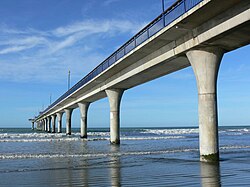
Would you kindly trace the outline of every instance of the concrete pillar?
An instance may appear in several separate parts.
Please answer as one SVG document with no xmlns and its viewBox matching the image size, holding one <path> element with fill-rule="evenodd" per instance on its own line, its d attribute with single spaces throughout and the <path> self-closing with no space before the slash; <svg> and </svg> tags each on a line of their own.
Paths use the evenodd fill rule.
<svg viewBox="0 0 250 187">
<path fill-rule="evenodd" d="M 80 110 L 81 120 L 81 131 L 80 129 L 81 133 L 81 138 L 87 138 L 87 114 L 90 103 L 86 102 L 82 102 L 78 103 L 78 105 Z"/>
<path fill-rule="evenodd" d="M 39 126 L 40 126 L 42 131 L 45 131 L 45 127 L 44 120 L 42 120 L 39 122 Z"/>
<path fill-rule="evenodd" d="M 32 130 L 34 130 L 34 122 L 32 120 Z"/>
<path fill-rule="evenodd" d="M 50 134 L 51 130 L 51 117 L 49 117 L 51 116 L 47 117 L 47 132 L 49 132 Z"/>
<path fill-rule="evenodd" d="M 55 128 L 56 130 L 56 115 L 52 115 L 51 117 L 52 123 L 52 133 L 55 133 L 56 132 Z"/>
<path fill-rule="evenodd" d="M 61 133 L 62 131 L 62 120 L 63 112 L 60 112 L 56 114 L 57 118 L 58 126 L 58 133 Z"/>
<path fill-rule="evenodd" d="M 66 133 L 67 135 L 71 135 L 71 117 L 73 109 L 65 109 L 66 119 Z"/>
<path fill-rule="evenodd" d="M 121 98 L 123 94 L 124 90 L 120 89 L 107 89 L 109 90 L 105 90 L 109 100 L 110 108 L 110 140 L 111 144 L 120 144 L 120 106 Z"/>
<path fill-rule="evenodd" d="M 47 131 L 47 119 L 45 119 L 47 118 L 43 119 L 44 123 L 44 129 L 46 133 Z"/>
<path fill-rule="evenodd" d="M 198 90 L 199 108 L 199 131 L 200 153 L 200 161 L 215 161 L 219 159 L 218 131 L 218 125 L 217 102 L 217 79 L 220 63 L 224 53 L 222 49 L 215 47 L 207 47 L 205 48 L 192 50 L 187 52 L 187 56 L 191 64 L 196 77 L 197 86 Z"/>
</svg>

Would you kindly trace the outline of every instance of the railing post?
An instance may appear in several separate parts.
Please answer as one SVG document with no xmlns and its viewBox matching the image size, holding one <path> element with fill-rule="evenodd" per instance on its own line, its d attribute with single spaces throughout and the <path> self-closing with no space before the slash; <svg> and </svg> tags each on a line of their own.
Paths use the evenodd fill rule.
<svg viewBox="0 0 250 187">
<path fill-rule="evenodd" d="M 163 29 L 165 26 L 165 14 L 163 12 L 162 16 L 163 22 Z"/>
</svg>

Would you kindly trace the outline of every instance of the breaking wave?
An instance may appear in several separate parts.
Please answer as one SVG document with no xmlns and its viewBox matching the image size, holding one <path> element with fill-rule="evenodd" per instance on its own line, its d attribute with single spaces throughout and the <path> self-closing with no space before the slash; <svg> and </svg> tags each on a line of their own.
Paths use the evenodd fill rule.
<svg viewBox="0 0 250 187">
<path fill-rule="evenodd" d="M 139 155 L 144 155 L 163 154 L 174 153 L 189 152 L 198 151 L 198 149 L 177 149 L 179 150 L 174 150 L 156 151 L 145 151 L 131 152 L 127 152 L 121 153 L 123 152 L 111 153 L 102 153 L 84 154 L 51 154 L 47 153 L 43 154 L 0 154 L 0 159 L 23 159 L 42 158 L 84 158 L 103 157 L 115 157 L 120 156 Z"/>
</svg>

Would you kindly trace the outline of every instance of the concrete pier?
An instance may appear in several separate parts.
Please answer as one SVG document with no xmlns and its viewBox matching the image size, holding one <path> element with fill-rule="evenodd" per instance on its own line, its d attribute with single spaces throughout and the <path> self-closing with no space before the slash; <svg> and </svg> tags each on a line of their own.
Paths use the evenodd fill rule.
<svg viewBox="0 0 250 187">
<path fill-rule="evenodd" d="M 44 131 L 47 132 L 47 118 L 43 119 L 44 123 Z"/>
<path fill-rule="evenodd" d="M 62 120 L 63 112 L 59 112 L 61 113 L 56 113 L 57 120 L 58 124 L 58 133 L 61 133 L 62 131 Z"/>
<path fill-rule="evenodd" d="M 71 135 L 71 117 L 73 110 L 74 109 L 65 109 L 66 119 L 66 135 Z"/>
<path fill-rule="evenodd" d="M 52 115 L 51 117 L 52 123 L 52 131 L 50 132 L 55 133 L 56 132 L 55 128 L 56 130 L 56 115 Z"/>
<path fill-rule="evenodd" d="M 193 1 L 178 1 L 164 13 L 155 19 L 122 46 L 103 61 L 49 106 L 35 117 L 35 121 L 43 120 L 49 116 L 54 115 L 58 112 L 66 112 L 66 133 L 71 135 L 71 117 L 72 109 L 76 108 L 82 101 L 95 102 L 108 96 L 110 107 L 110 142 L 114 144 L 120 144 L 120 102 L 124 91 L 145 83 L 170 74 L 188 67 L 192 65 L 197 81 L 199 104 L 199 125 L 200 157 L 201 161 L 217 161 L 219 158 L 218 127 L 217 96 L 217 79 L 219 67 L 224 51 L 229 52 L 250 44 L 250 1 L 231 0 L 222 2 L 218 0 L 211 0 Z M 81 111 L 81 123 L 82 127 L 81 136 L 85 138 L 87 131 L 87 107 Z M 58 120 L 60 124 L 58 129 L 61 133 L 61 116 Z M 50 130 L 47 124 L 46 119 L 46 131 Z"/>
<path fill-rule="evenodd" d="M 124 90 L 122 89 L 107 89 L 105 91 L 108 97 L 110 106 L 110 140 L 111 144 L 120 144 L 120 104 L 121 100 Z"/>
<path fill-rule="evenodd" d="M 51 131 L 51 117 L 49 117 L 51 116 L 47 117 L 47 132 L 50 133 Z"/>
<path fill-rule="evenodd" d="M 32 130 L 34 130 L 34 122 L 32 122 Z"/>
<path fill-rule="evenodd" d="M 220 63 L 224 53 L 222 49 L 215 47 L 208 47 L 189 51 L 186 54 L 190 62 L 196 77 L 197 86 L 198 90 L 199 108 L 199 131 L 200 153 L 200 161 L 215 161 L 219 159 L 218 133 L 218 125 L 217 102 L 217 79 Z"/>
<path fill-rule="evenodd" d="M 45 121 L 43 120 L 39 123 L 42 123 L 43 131 L 45 131 Z"/>
<path fill-rule="evenodd" d="M 81 134 L 81 136 L 80 134 L 81 138 L 87 138 L 87 114 L 90 103 L 86 102 L 82 102 L 78 103 L 78 105 L 80 110 L 81 120 L 81 131 L 80 129 Z"/>
</svg>

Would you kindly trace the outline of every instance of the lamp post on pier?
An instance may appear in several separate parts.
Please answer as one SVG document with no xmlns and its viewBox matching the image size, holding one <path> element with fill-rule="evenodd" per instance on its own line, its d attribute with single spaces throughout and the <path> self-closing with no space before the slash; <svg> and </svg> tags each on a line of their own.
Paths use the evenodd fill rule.
<svg viewBox="0 0 250 187">
<path fill-rule="evenodd" d="M 166 11 L 165 10 L 165 5 L 164 0 L 162 0 L 162 12 Z"/>
<path fill-rule="evenodd" d="M 68 72 L 68 91 L 70 88 L 70 69 Z"/>
</svg>

